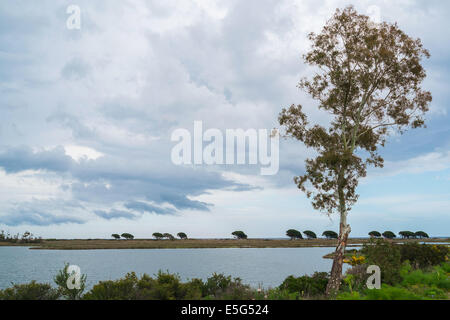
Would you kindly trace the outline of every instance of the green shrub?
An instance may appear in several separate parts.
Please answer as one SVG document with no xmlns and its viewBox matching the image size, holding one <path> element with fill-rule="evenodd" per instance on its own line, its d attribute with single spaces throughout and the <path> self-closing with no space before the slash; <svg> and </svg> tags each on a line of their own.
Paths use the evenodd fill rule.
<svg viewBox="0 0 450 320">
<path fill-rule="evenodd" d="M 137 275 L 133 272 L 127 274 L 124 278 L 117 280 L 101 281 L 97 284 L 88 292 L 83 296 L 83 299 L 88 300 L 135 300 L 137 295 Z"/>
<path fill-rule="evenodd" d="M 69 289 L 67 284 L 70 276 L 73 275 L 69 271 L 69 265 L 70 264 L 66 263 L 63 269 L 59 271 L 57 275 L 54 277 L 54 281 L 58 287 L 59 293 L 60 291 L 61 296 L 68 300 L 77 300 L 81 299 L 82 294 L 85 288 L 86 280 L 87 276 L 83 274 L 80 277 L 79 289 L 75 288 Z"/>
<path fill-rule="evenodd" d="M 302 296 L 311 296 L 324 295 L 328 281 L 328 273 L 324 272 L 317 272 L 310 276 L 304 276 L 296 278 L 292 275 L 286 278 L 280 286 L 279 289 L 286 290 L 291 293 L 298 293 Z"/>
<path fill-rule="evenodd" d="M 376 265 L 380 267 L 381 271 L 381 279 L 383 284 L 395 284 L 401 281 L 400 273 L 401 263 L 401 259 L 400 246 L 389 242 L 385 240 L 381 239 L 373 240 L 373 239 L 365 244 L 361 250 L 361 254 L 365 256 L 367 260 L 367 264 L 372 265 Z"/>
<path fill-rule="evenodd" d="M 207 279 L 203 287 L 203 296 L 208 296 L 213 299 L 221 299 L 238 300 L 249 299 L 252 295 L 252 293 L 249 286 L 242 284 L 242 280 L 240 278 L 236 278 L 232 279 L 231 276 L 225 276 L 222 274 L 218 274 L 214 273 L 212 276 Z"/>
<path fill-rule="evenodd" d="M 4 290 L 0 290 L 0 300 L 56 300 L 60 298 L 60 294 L 57 289 L 52 288 L 50 284 L 43 284 L 33 281 L 28 284 L 15 284 L 12 288 L 8 288 Z"/>
<path fill-rule="evenodd" d="M 366 284 L 367 280 L 370 275 L 370 274 L 367 273 L 367 267 L 369 267 L 365 264 L 360 264 L 362 265 L 356 265 L 351 268 L 347 270 L 345 280 L 345 282 L 350 292 L 353 291 L 363 291 L 367 288 Z"/>
<path fill-rule="evenodd" d="M 404 288 L 398 287 L 394 287 L 387 285 L 382 285 L 381 289 L 365 290 L 366 295 L 365 298 L 367 300 L 419 300 L 424 299 L 419 296 Z"/>
<path fill-rule="evenodd" d="M 400 246 L 401 261 L 409 261 L 413 267 L 413 268 L 420 269 L 438 265 L 448 260 L 449 247 L 442 245 L 432 245 L 413 243 L 407 243 Z"/>
<path fill-rule="evenodd" d="M 277 288 L 275 288 L 267 291 L 268 292 L 263 292 L 263 294 L 259 294 L 256 299 L 259 300 L 263 299 L 264 300 L 299 300 L 300 296 L 299 292 L 290 292 L 289 290 Z"/>
</svg>

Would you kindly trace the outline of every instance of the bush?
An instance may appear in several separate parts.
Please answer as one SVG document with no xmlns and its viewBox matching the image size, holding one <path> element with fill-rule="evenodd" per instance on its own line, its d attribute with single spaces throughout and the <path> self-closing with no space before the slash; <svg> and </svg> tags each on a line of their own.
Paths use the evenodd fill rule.
<svg viewBox="0 0 450 320">
<path fill-rule="evenodd" d="M 291 275 L 292 276 L 287 277 L 279 287 L 280 290 L 286 290 L 291 293 L 299 293 L 300 296 L 307 297 L 322 295 L 325 293 L 326 287 L 329 279 L 328 277 L 328 273 L 324 272 L 317 272 L 310 276 L 303 276 L 297 278 Z"/>
<path fill-rule="evenodd" d="M 97 284 L 88 292 L 83 296 L 83 299 L 88 300 L 132 300 L 136 299 L 137 295 L 137 275 L 133 272 L 127 274 L 124 278 L 117 280 L 101 281 Z"/>
<path fill-rule="evenodd" d="M 367 273 L 367 265 L 365 264 L 359 264 L 361 265 L 356 265 L 352 267 L 353 268 L 347 270 L 345 280 L 344 280 L 347 285 L 349 288 L 350 292 L 355 291 L 363 291 L 367 288 L 366 284 L 367 280 L 370 275 L 370 274 Z"/>
<path fill-rule="evenodd" d="M 78 300 L 80 299 L 85 288 L 86 280 L 87 276 L 83 274 L 80 277 L 79 289 L 75 288 L 69 289 L 67 284 L 69 279 L 73 273 L 69 273 L 69 265 L 70 264 L 66 263 L 63 269 L 59 271 L 57 275 L 55 276 L 54 281 L 58 286 L 58 291 L 60 292 L 61 296 L 69 300 Z"/>
<path fill-rule="evenodd" d="M 409 261 L 413 268 L 417 269 L 421 268 L 425 268 L 437 265 L 447 261 L 450 249 L 444 245 L 432 245 L 413 243 L 408 243 L 400 246 L 401 261 Z"/>
<path fill-rule="evenodd" d="M 57 289 L 52 288 L 50 284 L 43 284 L 33 281 L 28 284 L 15 284 L 12 288 L 8 288 L 4 290 L 0 290 L 0 300 L 56 300 L 60 298 L 60 294 Z"/>
<path fill-rule="evenodd" d="M 231 276 L 225 276 L 222 274 L 218 274 L 214 273 L 212 276 L 207 279 L 203 287 L 203 295 L 213 299 L 243 300 L 248 299 L 252 296 L 252 293 L 249 286 L 242 284 L 242 280 L 240 278 L 236 278 L 232 279 Z"/>
<path fill-rule="evenodd" d="M 361 254 L 365 256 L 367 260 L 367 264 L 372 265 L 376 265 L 380 267 L 381 271 L 381 277 L 382 283 L 389 284 L 393 284 L 397 283 L 401 280 L 400 276 L 401 260 L 400 246 L 381 239 L 373 240 L 372 238 L 368 243 L 364 244 L 362 249 Z"/>
</svg>

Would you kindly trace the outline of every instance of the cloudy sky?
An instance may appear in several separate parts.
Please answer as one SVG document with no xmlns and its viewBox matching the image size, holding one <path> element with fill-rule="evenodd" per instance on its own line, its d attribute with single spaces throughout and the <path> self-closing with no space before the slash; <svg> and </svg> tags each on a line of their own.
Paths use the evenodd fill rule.
<svg viewBox="0 0 450 320">
<path fill-rule="evenodd" d="M 338 219 L 314 211 L 307 199 L 294 185 L 292 178 L 303 173 L 305 159 L 312 153 L 295 141 L 280 140 L 280 170 L 276 176 L 261 176 L 255 166 L 175 166 L 171 161 L 171 133 L 178 128 L 193 129 L 194 120 L 202 120 L 205 128 L 269 128 L 277 127 L 277 116 L 281 109 L 293 103 L 302 104 L 313 121 L 324 121 L 313 102 L 297 89 L 298 80 L 309 73 L 300 56 L 308 50 L 307 33 L 319 30 L 335 10 L 351 3 L 347 1 L 317 0 L 143 1 L 136 0 L 16 1 L 0 2 L 0 228 L 13 233 L 27 230 L 44 237 L 70 238 L 109 237 L 111 233 L 131 232 L 137 237 L 150 237 L 153 232 L 184 232 L 193 237 L 228 237 L 233 230 L 243 230 L 251 237 L 281 237 L 288 228 L 321 232 L 326 229 L 338 230 Z M 367 1 L 353 1 L 358 11 L 392 22 L 414 37 L 420 37 L 433 56 L 425 63 L 428 75 L 424 87 L 432 92 L 434 100 L 427 118 L 428 128 L 411 131 L 403 136 L 393 136 L 381 153 L 386 159 L 385 169 L 372 169 L 359 186 L 360 200 L 349 216 L 353 236 L 365 236 L 370 230 L 423 230 L 432 235 L 449 235 L 450 214 L 450 95 L 448 89 L 450 65 L 450 45 L 444 36 L 449 28 L 450 4 L 439 0 Z M 71 30 L 66 27 L 67 8 L 72 3 L 81 8 L 81 28 Z"/>
</svg>

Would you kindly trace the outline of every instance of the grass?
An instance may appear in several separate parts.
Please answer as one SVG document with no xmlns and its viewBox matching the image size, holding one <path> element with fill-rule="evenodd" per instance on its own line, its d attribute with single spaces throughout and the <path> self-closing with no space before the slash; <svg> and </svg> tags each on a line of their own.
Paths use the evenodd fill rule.
<svg viewBox="0 0 450 320">
<path fill-rule="evenodd" d="M 0 246 L 26 246 L 32 249 L 63 250 L 113 249 L 164 249 L 187 248 L 288 248 L 311 247 L 335 247 L 337 240 L 331 239 L 292 240 L 260 239 L 249 239 L 245 240 L 227 239 L 205 239 L 169 240 L 138 239 L 130 240 L 96 239 L 82 239 L 64 240 L 48 239 L 38 244 L 28 244 L 0 242 Z M 448 242 L 450 245 L 450 238 L 442 238 L 438 239 L 423 239 L 407 240 L 399 239 L 393 241 L 395 242 L 411 242 L 415 241 L 424 242 Z M 352 238 L 348 240 L 348 245 L 359 245 L 368 241 L 368 238 Z"/>
</svg>

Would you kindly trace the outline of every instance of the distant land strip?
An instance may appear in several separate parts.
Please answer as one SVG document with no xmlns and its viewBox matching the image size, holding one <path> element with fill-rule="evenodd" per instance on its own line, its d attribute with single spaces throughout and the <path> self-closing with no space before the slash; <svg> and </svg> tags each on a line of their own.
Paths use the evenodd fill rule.
<svg viewBox="0 0 450 320">
<path fill-rule="evenodd" d="M 93 239 L 46 239 L 39 243 L 16 243 L 0 242 L 0 246 L 15 246 L 30 247 L 30 249 L 53 250 L 83 250 L 106 249 L 179 249 L 234 248 L 286 248 L 319 247 L 336 247 L 337 239 L 302 239 L 298 240 L 280 239 L 202 239 L 170 240 L 139 239 L 127 240 Z M 444 237 L 442 238 L 418 239 L 402 239 L 388 240 L 397 243 L 405 243 L 409 242 L 428 243 L 445 243 L 450 245 L 450 237 Z M 348 242 L 347 246 L 360 246 L 370 240 L 367 238 L 350 238 Z"/>
</svg>

